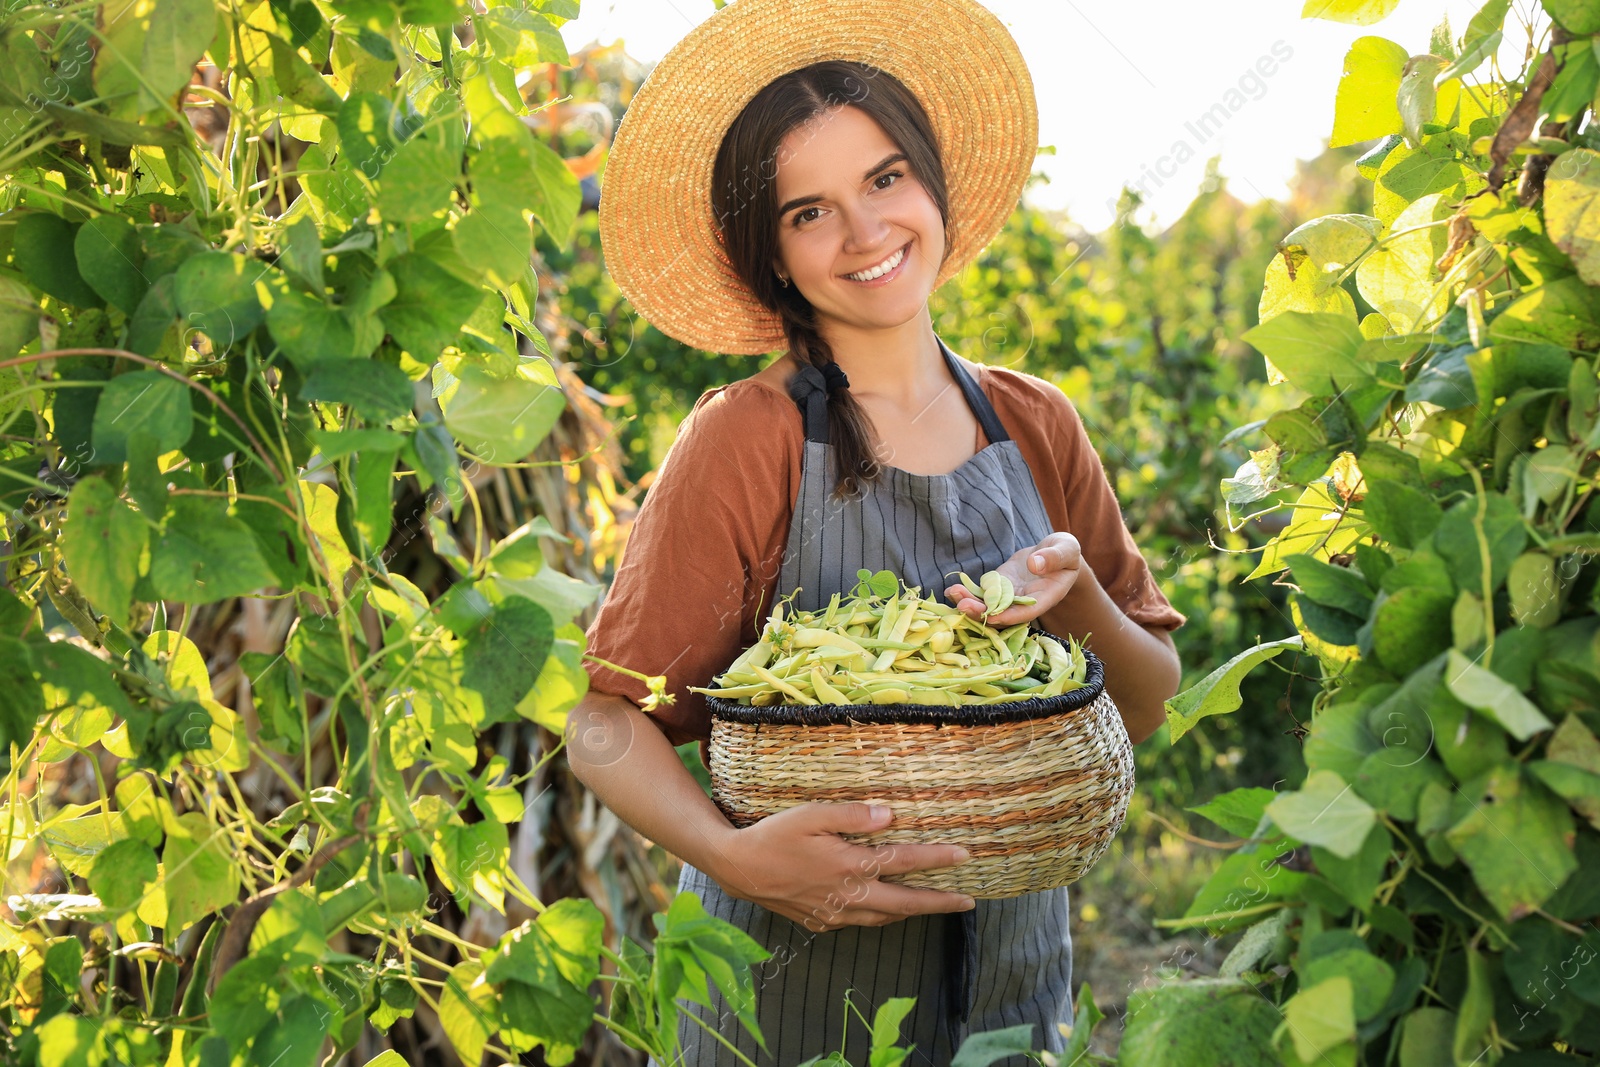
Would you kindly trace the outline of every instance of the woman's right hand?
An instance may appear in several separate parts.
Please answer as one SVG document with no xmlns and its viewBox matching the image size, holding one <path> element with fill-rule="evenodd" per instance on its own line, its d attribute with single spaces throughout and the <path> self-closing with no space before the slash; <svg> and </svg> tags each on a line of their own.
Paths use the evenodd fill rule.
<svg viewBox="0 0 1600 1067">
<path fill-rule="evenodd" d="M 753 902 L 819 933 L 853 925 L 882 926 L 914 915 L 962 911 L 974 906 L 973 899 L 965 894 L 910 887 L 880 881 L 878 876 L 960 865 L 969 855 L 957 845 L 897 843 L 862 845 L 845 840 L 840 834 L 860 834 L 885 828 L 892 819 L 888 808 L 878 804 L 813 802 L 793 807 L 735 831 L 714 876 L 726 893 Z"/>
</svg>

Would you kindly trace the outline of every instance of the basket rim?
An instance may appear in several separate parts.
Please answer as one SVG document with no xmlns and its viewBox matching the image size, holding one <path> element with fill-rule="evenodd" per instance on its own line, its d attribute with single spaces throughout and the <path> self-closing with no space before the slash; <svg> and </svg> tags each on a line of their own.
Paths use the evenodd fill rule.
<svg viewBox="0 0 1600 1067">
<path fill-rule="evenodd" d="M 1080 710 L 1093 704 L 1104 692 L 1104 662 L 1087 647 L 1082 647 L 1086 662 L 1085 684 L 1078 689 L 1055 696 L 988 704 L 937 706 L 909 703 L 881 704 L 785 704 L 765 706 L 745 705 L 706 693 L 704 699 L 713 719 L 749 725 L 792 725 L 815 726 L 855 724 L 924 724 L 978 726 L 1040 719 Z M 1031 627 L 1031 632 L 1066 642 L 1040 627 Z"/>
</svg>

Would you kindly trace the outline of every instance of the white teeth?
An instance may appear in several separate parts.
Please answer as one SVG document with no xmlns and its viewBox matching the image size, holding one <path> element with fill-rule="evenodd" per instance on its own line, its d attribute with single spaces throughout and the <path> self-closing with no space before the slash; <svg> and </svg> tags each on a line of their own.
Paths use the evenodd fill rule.
<svg viewBox="0 0 1600 1067">
<path fill-rule="evenodd" d="M 862 281 L 870 281 L 892 270 L 899 264 L 905 253 L 904 246 L 883 263 L 866 271 L 855 274 L 845 275 L 850 279 Z"/>
</svg>

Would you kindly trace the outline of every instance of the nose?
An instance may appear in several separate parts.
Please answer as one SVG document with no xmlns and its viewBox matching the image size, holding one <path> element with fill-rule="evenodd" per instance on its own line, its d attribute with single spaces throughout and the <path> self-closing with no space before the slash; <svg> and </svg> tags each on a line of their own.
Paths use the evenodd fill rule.
<svg viewBox="0 0 1600 1067">
<path fill-rule="evenodd" d="M 892 234 L 893 228 L 883 216 L 877 206 L 860 199 L 843 206 L 842 211 L 845 230 L 845 250 L 853 254 L 874 251 L 886 243 Z"/>
</svg>

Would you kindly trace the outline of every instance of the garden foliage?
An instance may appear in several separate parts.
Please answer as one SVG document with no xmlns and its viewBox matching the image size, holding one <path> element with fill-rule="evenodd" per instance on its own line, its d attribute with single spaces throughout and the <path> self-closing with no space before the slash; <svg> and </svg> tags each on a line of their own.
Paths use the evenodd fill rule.
<svg viewBox="0 0 1600 1067">
<path fill-rule="evenodd" d="M 1241 653 L 1168 705 L 1172 736 L 1239 707 L 1238 680 L 1255 665 L 1303 647 L 1322 665 L 1297 788 L 1233 790 L 1199 810 L 1242 842 L 1193 901 L 1186 920 L 1215 933 L 1246 931 L 1203 997 L 1178 985 L 1151 994 L 1130 1019 L 1123 1047 L 1181 1047 L 1217 1025 L 1233 1028 L 1233 1063 L 1450 1065 L 1582 1063 L 1600 1052 L 1600 573 L 1600 457 L 1600 198 L 1600 150 L 1591 115 L 1600 82 L 1600 4 L 1547 0 L 1543 40 L 1522 71 L 1504 71 L 1494 58 L 1511 5 L 1489 0 L 1457 39 L 1442 25 L 1424 55 L 1374 35 L 1354 42 L 1337 93 L 1333 144 L 1375 142 L 1358 166 L 1374 184 L 1370 212 L 1318 217 L 1285 234 L 1265 275 L 1260 323 L 1245 335 L 1292 398 L 1251 432 L 1258 446 L 1229 486 L 1243 501 L 1292 501 L 1293 521 L 1267 548 L 1254 572 L 1291 581 L 1295 632 Z M 1313 5 L 1325 17 L 1372 22 L 1393 4 Z"/>
<path fill-rule="evenodd" d="M 572 621 L 600 591 L 546 566 L 539 538 L 559 535 L 543 520 L 463 547 L 448 520 L 482 513 L 472 476 L 483 465 L 522 463 L 567 406 L 532 314 L 539 282 L 529 262 L 536 232 L 566 244 L 581 202 L 578 179 L 532 128 L 517 72 L 568 60 L 557 27 L 577 12 L 573 0 L 491 0 L 482 11 L 445 0 L 110 0 L 103 4 L 6 3 L 0 24 L 0 483 L 9 547 L 0 616 L 0 843 L 14 920 L 0 925 L 0 1058 L 11 1064 L 312 1064 L 426 1005 L 464 1063 L 540 1048 L 548 1063 L 569 1063 L 594 1021 L 665 1061 L 677 1044 L 678 995 L 705 1000 L 708 973 L 753 1026 L 750 964 L 766 953 L 683 894 L 657 917 L 653 951 L 629 940 L 604 948 L 602 913 L 586 899 L 541 904 L 509 865 L 508 825 L 522 819 L 529 768 L 515 768 L 478 738 L 500 724 L 533 721 L 558 733 L 586 688 L 583 630 Z M 237 599 L 293 600 L 296 619 L 281 650 L 246 653 L 226 680 L 235 695 L 246 677 L 256 725 L 218 699 L 206 655 L 190 636 L 197 617 Z M 433 920 L 443 906 L 504 912 L 509 897 L 538 914 L 484 947 Z M 420 537 L 452 568 L 447 593 L 432 598 L 388 566 L 393 551 Z M 397 526 L 392 500 L 402 478 L 433 494 L 413 526 Z M 279 778 L 296 801 L 263 818 L 250 783 Z M 59 803 L 58 784 L 86 782 L 87 802 Z"/>
</svg>

